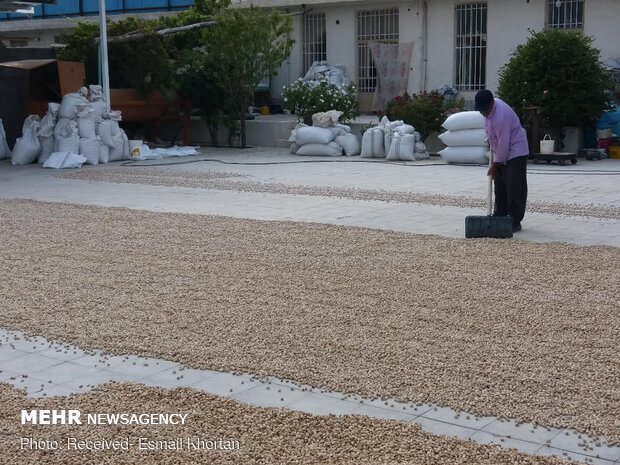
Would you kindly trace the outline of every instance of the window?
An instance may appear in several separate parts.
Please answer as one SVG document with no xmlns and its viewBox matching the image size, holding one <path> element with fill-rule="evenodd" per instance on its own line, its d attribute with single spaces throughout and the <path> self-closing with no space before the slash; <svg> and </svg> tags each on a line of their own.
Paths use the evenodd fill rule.
<svg viewBox="0 0 620 465">
<path fill-rule="evenodd" d="M 314 61 L 322 61 L 327 59 L 326 50 L 326 18 L 324 13 L 319 14 L 305 14 L 303 20 L 303 32 L 302 51 L 304 71 L 308 70 Z"/>
<path fill-rule="evenodd" d="M 478 90 L 486 87 L 486 57 L 487 35 L 487 3 L 471 3 L 456 5 L 456 76 L 455 81 L 457 90 Z"/>
<path fill-rule="evenodd" d="M 548 27 L 554 28 L 573 29 L 583 29 L 583 0 L 548 0 Z"/>
<path fill-rule="evenodd" d="M 357 51 L 357 66 L 358 88 L 359 92 L 374 92 L 377 84 L 377 73 L 368 44 L 370 42 L 376 42 L 392 44 L 398 44 L 399 36 L 399 21 L 398 8 L 390 9 L 370 11 L 363 11 L 357 12 L 357 29 L 356 33 Z"/>
</svg>

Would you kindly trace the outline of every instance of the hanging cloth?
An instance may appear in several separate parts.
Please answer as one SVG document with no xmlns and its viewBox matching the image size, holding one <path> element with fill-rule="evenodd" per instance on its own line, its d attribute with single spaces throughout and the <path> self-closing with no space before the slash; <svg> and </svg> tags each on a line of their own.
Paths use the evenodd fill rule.
<svg viewBox="0 0 620 465">
<path fill-rule="evenodd" d="M 406 92 L 407 88 L 413 47 L 413 43 L 387 44 L 371 42 L 369 46 L 377 71 L 377 85 L 375 91 L 372 108 L 373 111 L 384 110 L 387 102 L 393 98 Z"/>
</svg>

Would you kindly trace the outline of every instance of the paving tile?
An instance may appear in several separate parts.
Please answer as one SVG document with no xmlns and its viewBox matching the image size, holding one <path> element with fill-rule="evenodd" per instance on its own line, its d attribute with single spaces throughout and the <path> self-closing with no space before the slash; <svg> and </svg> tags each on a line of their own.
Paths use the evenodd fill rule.
<svg viewBox="0 0 620 465">
<path fill-rule="evenodd" d="M 232 399 L 257 406 L 270 407 L 286 407 L 293 402 L 300 400 L 311 394 L 294 388 L 293 390 L 289 387 L 278 385 L 268 385 L 260 384 L 256 386 L 239 393 L 229 396 Z"/>
<path fill-rule="evenodd" d="M 41 389 L 27 393 L 27 397 L 32 397 L 36 398 L 43 397 L 66 396 L 70 395 L 73 392 L 71 388 L 64 386 L 52 384 L 53 385 L 48 385 Z"/>
<path fill-rule="evenodd" d="M 352 412 L 351 414 L 368 416 L 373 418 L 393 420 L 401 420 L 409 422 L 415 420 L 418 416 L 412 413 L 412 410 L 405 411 L 393 409 L 388 409 L 370 405 L 360 404 L 357 409 Z"/>
<path fill-rule="evenodd" d="M 131 375 L 113 372 L 101 369 L 96 371 L 91 371 L 73 379 L 65 382 L 59 383 L 61 386 L 69 388 L 71 391 L 76 393 L 89 391 L 95 387 L 112 381 L 135 381 Z"/>
<path fill-rule="evenodd" d="M 559 434 L 560 430 L 556 428 L 535 427 L 530 423 L 524 423 L 516 426 L 514 419 L 505 421 L 495 420 L 484 427 L 480 430 L 490 433 L 503 436 L 509 436 L 513 438 L 544 445 L 550 440 Z"/>
<path fill-rule="evenodd" d="M 140 382 L 152 386 L 159 386 L 168 388 L 172 388 L 180 386 L 191 386 L 197 383 L 201 382 L 218 375 L 220 372 L 205 370 L 187 369 L 181 370 L 177 368 L 170 368 L 168 369 L 140 379 Z"/>
<path fill-rule="evenodd" d="M 309 393 L 307 396 L 293 402 L 286 407 L 288 408 L 305 412 L 317 415 L 327 415 L 331 414 L 338 415 L 344 415 L 353 413 L 353 412 L 360 407 L 358 403 L 338 399 L 330 396 L 326 396 L 322 394 L 314 393 Z"/>
<path fill-rule="evenodd" d="M 481 444 L 497 444 L 506 448 L 515 448 L 522 452 L 533 454 L 542 447 L 540 444 L 504 436 L 490 433 L 480 430 L 471 435 L 470 439 Z"/>
<path fill-rule="evenodd" d="M 594 457 L 598 456 L 603 459 L 614 461 L 620 459 L 620 446 L 609 447 L 606 445 L 597 446 L 591 439 L 602 441 L 604 441 L 604 438 L 589 438 L 584 434 L 572 434 L 566 435 L 563 433 L 553 438 L 549 443 L 549 447 L 578 453 Z M 587 450 L 578 444 L 587 438 Z"/>
<path fill-rule="evenodd" d="M 7 344 L 3 344 L 0 348 L 0 368 L 2 363 L 3 362 L 12 360 L 28 353 L 28 352 L 13 348 Z"/>
<path fill-rule="evenodd" d="M 62 363 L 57 360 L 37 354 L 27 354 L 25 353 L 13 359 L 0 362 L 0 369 L 3 370 L 12 371 L 21 374 L 28 374 L 47 369 L 60 363 Z"/>
<path fill-rule="evenodd" d="M 62 362 L 47 369 L 31 372 L 32 376 L 51 381 L 56 384 L 63 384 L 76 379 L 84 379 L 88 377 L 94 377 L 101 373 L 106 374 L 105 370 L 75 364 L 71 362 Z"/>
<path fill-rule="evenodd" d="M 419 416 L 411 422 L 421 425 L 423 430 L 433 434 L 451 437 L 456 437 L 460 439 L 468 439 L 477 432 L 475 429 L 443 422 Z"/>
<path fill-rule="evenodd" d="M 79 349 L 67 350 L 63 348 L 51 347 L 47 346 L 44 348 L 36 352 L 39 355 L 45 356 L 51 358 L 61 361 L 72 361 L 80 358 L 85 356 L 85 352 Z"/>
<path fill-rule="evenodd" d="M 568 451 L 561 449 L 550 447 L 544 446 L 535 453 L 539 455 L 555 456 L 564 459 L 570 459 L 589 464 L 602 465 L 615 465 L 613 461 L 603 459 L 577 453 L 572 451 Z"/>
<path fill-rule="evenodd" d="M 441 421 L 443 422 L 475 429 L 482 429 L 497 419 L 494 417 L 477 417 L 466 412 L 458 411 L 445 407 L 437 407 L 437 411 L 433 408 L 425 412 L 422 417 Z"/>
<path fill-rule="evenodd" d="M 209 377 L 191 385 L 194 388 L 217 395 L 228 397 L 245 391 L 262 384 L 256 381 L 250 381 L 249 376 L 238 376 L 228 373 L 221 373 Z"/>
</svg>

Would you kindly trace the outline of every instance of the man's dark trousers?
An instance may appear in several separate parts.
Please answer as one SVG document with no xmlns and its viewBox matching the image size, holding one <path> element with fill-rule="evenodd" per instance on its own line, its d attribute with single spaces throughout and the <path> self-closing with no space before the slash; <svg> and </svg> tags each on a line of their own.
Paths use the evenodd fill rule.
<svg viewBox="0 0 620 465">
<path fill-rule="evenodd" d="M 500 165 L 497 173 L 494 178 L 494 185 L 495 201 L 494 216 L 510 216 L 513 221 L 513 226 L 519 225 L 523 218 L 525 213 L 527 194 L 527 165 L 528 155 L 512 158 L 505 164 Z"/>
</svg>

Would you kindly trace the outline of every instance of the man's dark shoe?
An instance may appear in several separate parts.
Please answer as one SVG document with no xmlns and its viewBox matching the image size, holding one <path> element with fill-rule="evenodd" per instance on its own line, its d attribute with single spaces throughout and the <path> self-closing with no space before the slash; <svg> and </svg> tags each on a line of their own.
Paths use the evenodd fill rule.
<svg viewBox="0 0 620 465">
<path fill-rule="evenodd" d="M 522 227 L 520 223 L 516 224 L 514 224 L 512 228 L 513 233 L 516 232 L 518 232 L 522 230 Z"/>
</svg>

